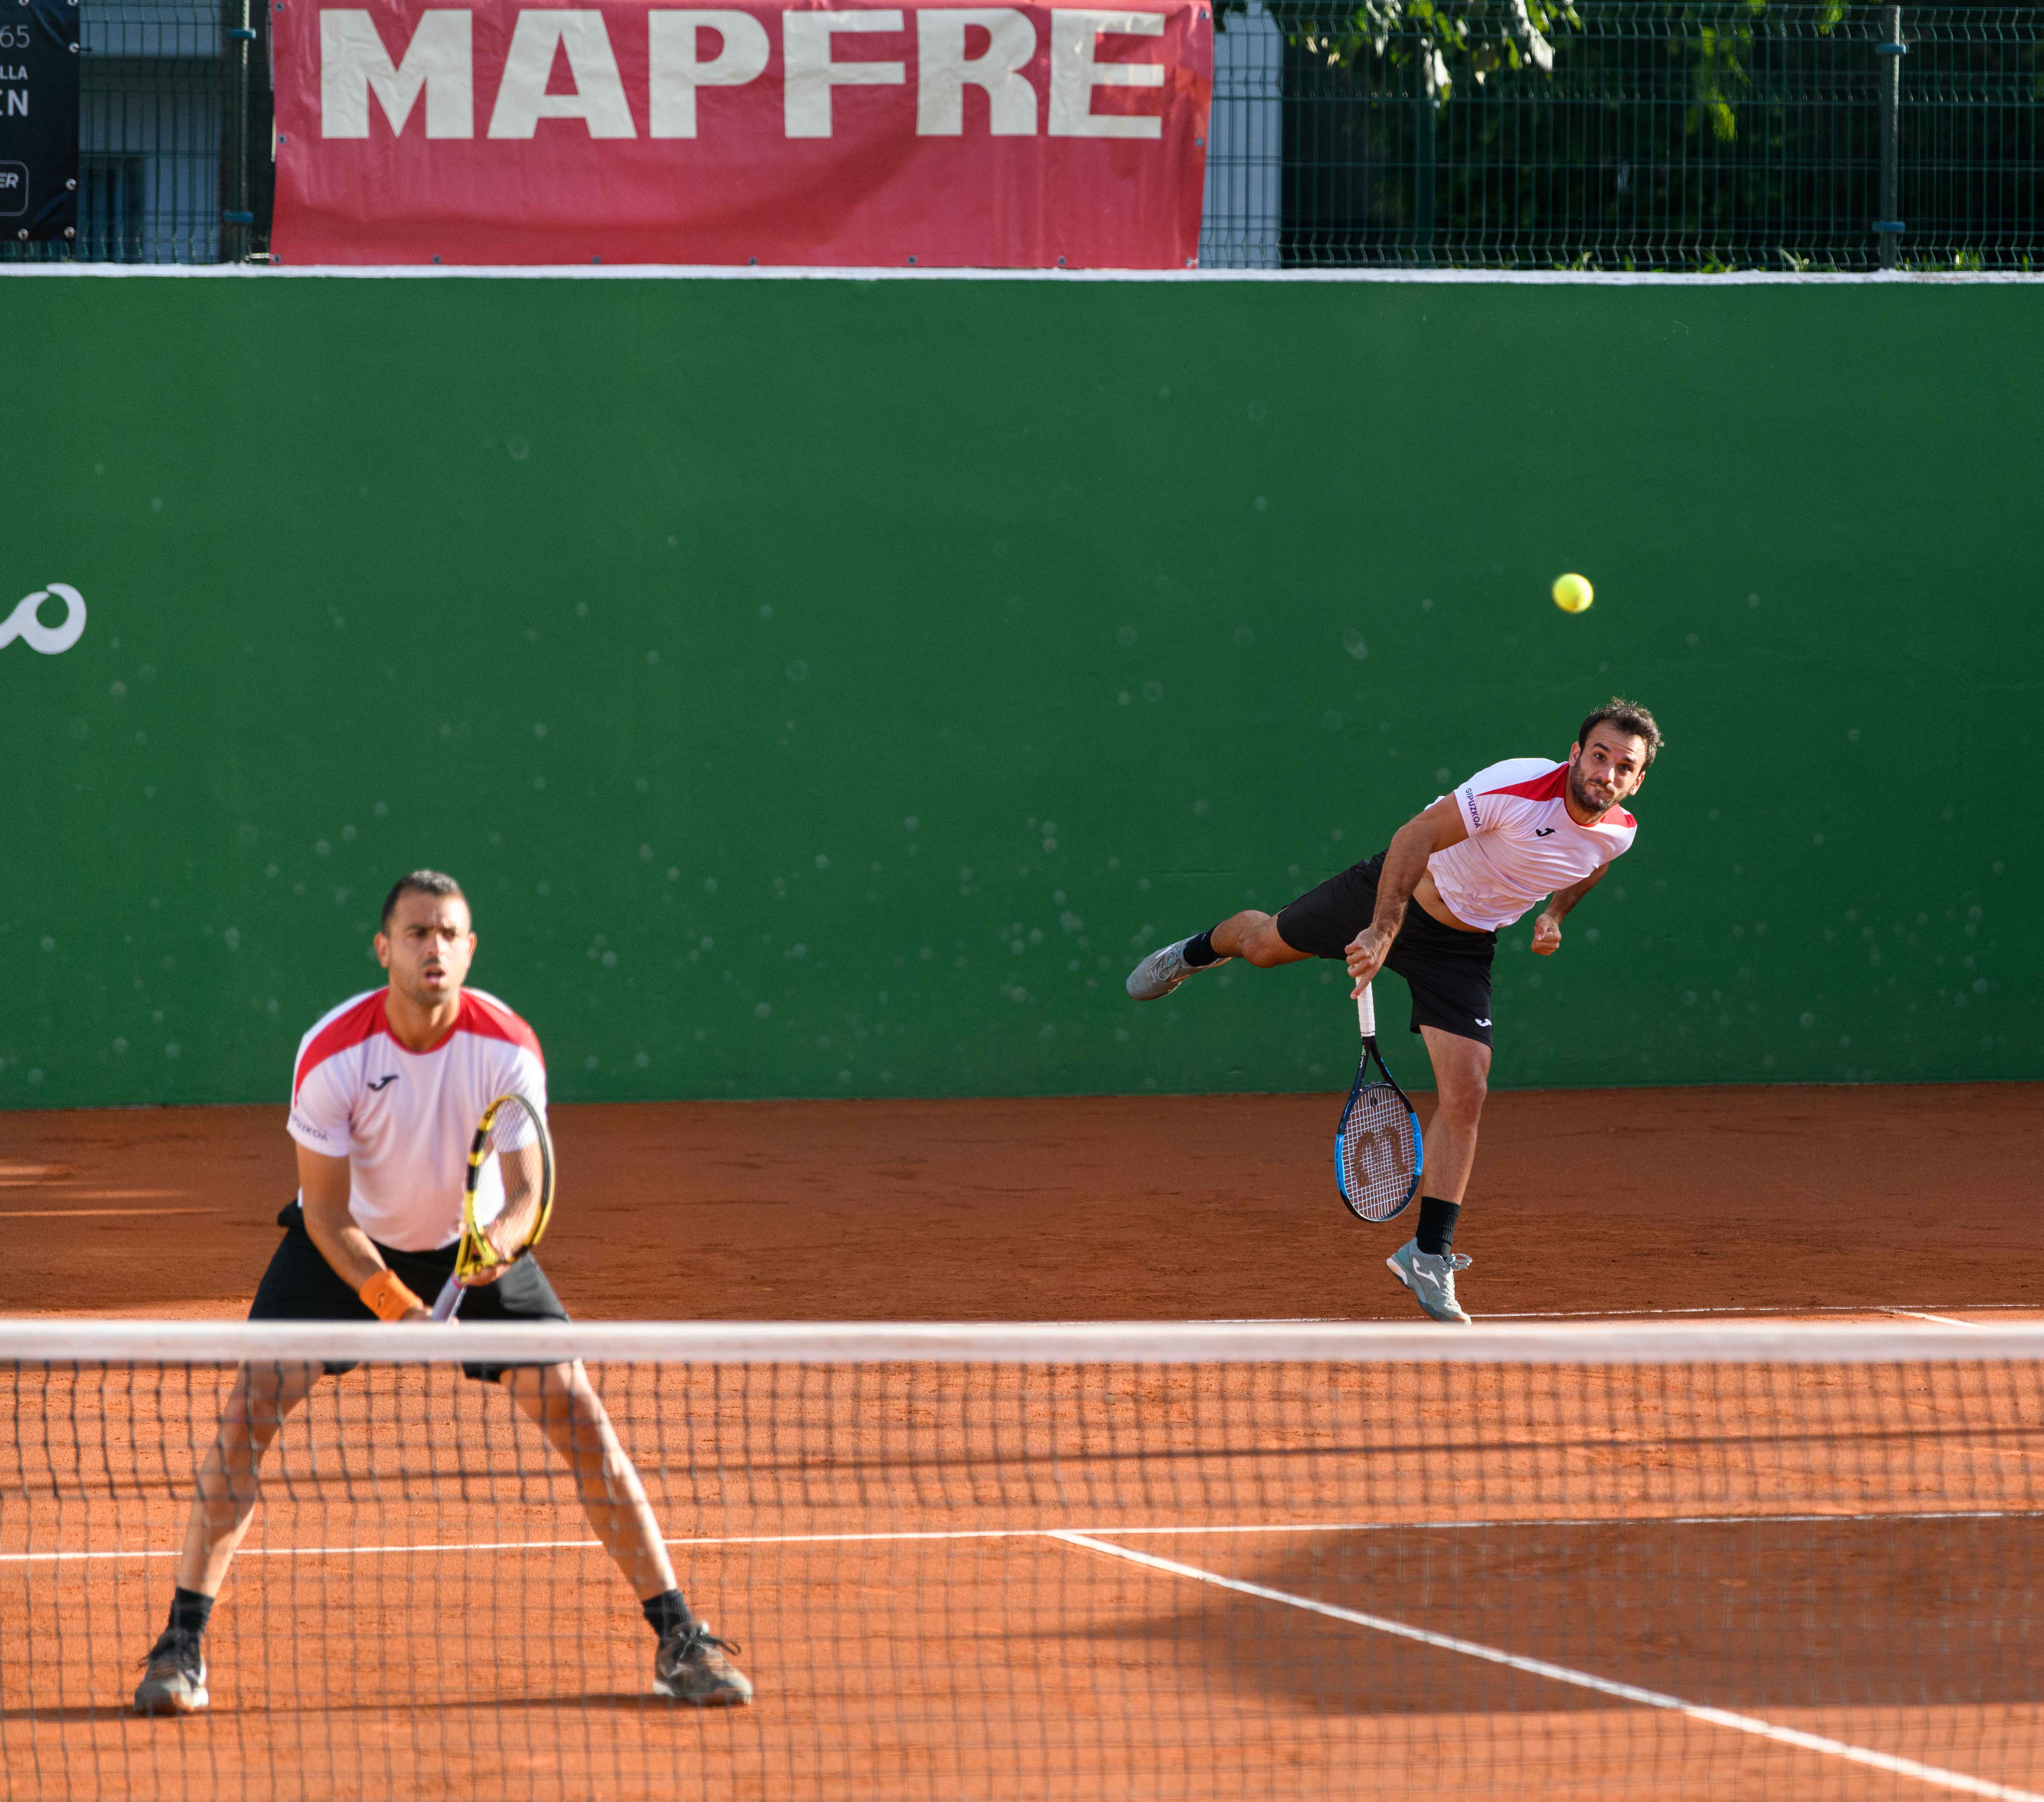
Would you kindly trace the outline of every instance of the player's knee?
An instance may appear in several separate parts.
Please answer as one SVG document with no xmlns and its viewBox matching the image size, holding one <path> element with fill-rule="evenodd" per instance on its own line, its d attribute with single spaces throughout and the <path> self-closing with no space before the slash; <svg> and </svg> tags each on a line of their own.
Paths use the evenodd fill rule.
<svg viewBox="0 0 2044 1802">
<path fill-rule="evenodd" d="M 1488 1095 L 1487 1077 L 1481 1072 L 1460 1073 L 1439 1087 L 1438 1105 L 1439 1110 L 1459 1124 L 1472 1127 L 1476 1124 Z"/>
<path fill-rule="evenodd" d="M 259 1458 L 278 1435 L 286 1412 L 280 1396 L 275 1392 L 252 1392 L 243 1406 L 230 1408 L 220 1421 L 217 1440 L 224 1458 Z"/>
<path fill-rule="evenodd" d="M 1274 917 L 1266 916 L 1244 934 L 1241 956 L 1254 967 L 1270 969 L 1296 956 L 1278 934 Z"/>
<path fill-rule="evenodd" d="M 609 1420 L 599 1397 L 586 1385 L 571 1389 L 559 1402 L 559 1415 L 578 1455 L 593 1458 L 601 1453 L 607 1456 L 616 1439 L 608 1430 Z"/>
<path fill-rule="evenodd" d="M 1477 1059 L 1437 1059 L 1436 1078 L 1439 1111 L 1459 1124 L 1473 1126 L 1481 1110 L 1488 1093 L 1487 1070 Z"/>
</svg>

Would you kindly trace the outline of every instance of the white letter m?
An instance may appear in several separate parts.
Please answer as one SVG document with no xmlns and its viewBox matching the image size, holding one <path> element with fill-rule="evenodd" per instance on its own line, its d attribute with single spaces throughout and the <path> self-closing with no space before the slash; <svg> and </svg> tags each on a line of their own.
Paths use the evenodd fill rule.
<svg viewBox="0 0 2044 1802">
<path fill-rule="evenodd" d="M 323 10 L 321 13 L 322 136 L 329 139 L 366 139 L 369 135 L 370 94 L 378 97 L 394 134 L 401 134 L 423 89 L 425 98 L 425 136 L 431 140 L 473 137 L 472 18 L 468 10 L 434 10 L 424 12 L 401 63 L 394 65 L 367 10 Z"/>
</svg>

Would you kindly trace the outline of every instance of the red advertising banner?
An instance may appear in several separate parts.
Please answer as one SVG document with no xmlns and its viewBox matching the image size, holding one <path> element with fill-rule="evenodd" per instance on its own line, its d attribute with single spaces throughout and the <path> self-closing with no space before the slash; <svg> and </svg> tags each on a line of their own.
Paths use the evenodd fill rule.
<svg viewBox="0 0 2044 1802">
<path fill-rule="evenodd" d="M 806 5 L 680 8 L 632 0 L 560 8 L 483 0 L 463 6 L 377 0 L 365 6 L 271 0 L 278 140 L 274 251 L 290 263 L 666 264 L 1185 268 L 1197 258 L 1212 79 L 1211 0 L 1132 1 L 1127 6 Z"/>
</svg>

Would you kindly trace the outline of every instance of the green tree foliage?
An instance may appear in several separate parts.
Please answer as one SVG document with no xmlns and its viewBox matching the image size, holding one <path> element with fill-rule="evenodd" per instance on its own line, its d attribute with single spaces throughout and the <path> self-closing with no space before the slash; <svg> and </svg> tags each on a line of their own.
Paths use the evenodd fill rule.
<svg viewBox="0 0 2044 1802">
<path fill-rule="evenodd" d="M 1600 23 L 1657 27 L 1689 62 L 1693 101 L 1688 122 L 1692 132 L 1708 128 L 1720 142 L 1733 141 L 1738 132 L 1737 103 L 1751 86 L 1750 56 L 1755 26 L 1769 13 L 1769 0 L 1719 0 L 1719 4 L 1627 4 L 1626 0 L 1465 0 L 1458 6 L 1434 0 L 1366 0 L 1348 9 L 1277 2 L 1271 8 L 1291 43 L 1336 69 L 1370 59 L 1387 71 L 1412 76 L 1438 106 L 1447 105 L 1460 82 L 1480 88 L 1500 71 L 1553 73 L 1556 43 L 1583 30 L 1586 11 Z M 1855 0 L 1819 0 L 1800 7 L 1819 33 L 1829 33 L 1844 21 Z M 1215 17 L 1224 30 L 1229 16 L 1246 13 L 1249 0 L 1219 0 Z"/>
<path fill-rule="evenodd" d="M 1367 57 L 1393 70 L 1416 71 L 1425 89 L 1439 105 L 1447 103 L 1459 78 L 1480 85 L 1500 69 L 1551 71 L 1555 34 L 1581 25 L 1573 0 L 1466 0 L 1460 6 L 1435 3 L 1437 0 L 1368 0 L 1347 9 L 1283 5 L 1272 7 L 1290 42 L 1324 58 L 1328 68 L 1352 65 Z M 1247 0 L 1221 0 L 1216 17 L 1224 29 L 1227 15 L 1246 12 Z"/>
</svg>

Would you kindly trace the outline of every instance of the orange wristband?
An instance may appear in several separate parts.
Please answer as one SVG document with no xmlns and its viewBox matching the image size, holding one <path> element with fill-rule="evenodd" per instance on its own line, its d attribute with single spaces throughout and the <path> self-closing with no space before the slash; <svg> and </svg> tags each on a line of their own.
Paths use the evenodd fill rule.
<svg viewBox="0 0 2044 1802">
<path fill-rule="evenodd" d="M 398 1321 L 410 1309 L 425 1305 L 419 1297 L 412 1292 L 394 1273 L 386 1268 L 379 1270 L 358 1291 L 360 1300 L 385 1322 Z"/>
</svg>

